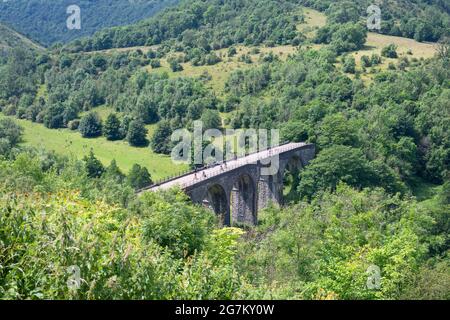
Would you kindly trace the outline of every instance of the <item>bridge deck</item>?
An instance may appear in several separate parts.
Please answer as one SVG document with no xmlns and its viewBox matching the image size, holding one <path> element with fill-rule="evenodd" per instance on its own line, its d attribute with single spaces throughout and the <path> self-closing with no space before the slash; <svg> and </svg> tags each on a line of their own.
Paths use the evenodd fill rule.
<svg viewBox="0 0 450 320">
<path fill-rule="evenodd" d="M 178 186 L 184 189 L 211 178 L 249 164 L 256 164 L 258 160 L 267 159 L 279 154 L 305 146 L 307 143 L 289 143 L 284 145 L 276 147 L 233 160 L 229 160 L 225 163 L 216 165 L 216 166 L 199 170 L 197 172 L 186 175 L 179 178 L 168 181 L 159 185 L 153 186 L 141 191 L 156 191 L 169 189 L 173 187 Z"/>
</svg>

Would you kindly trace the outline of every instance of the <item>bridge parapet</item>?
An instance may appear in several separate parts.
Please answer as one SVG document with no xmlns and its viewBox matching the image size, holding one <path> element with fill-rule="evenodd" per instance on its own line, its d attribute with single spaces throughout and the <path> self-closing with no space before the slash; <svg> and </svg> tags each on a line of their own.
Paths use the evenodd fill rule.
<svg viewBox="0 0 450 320">
<path fill-rule="evenodd" d="M 282 196 L 284 171 L 291 165 L 301 169 L 311 161 L 315 154 L 315 148 L 313 144 L 299 143 L 290 143 L 259 152 L 240 158 L 224 162 L 208 168 L 189 173 L 161 184 L 153 186 L 140 192 L 164 190 L 179 186 L 189 195 L 193 202 L 209 207 L 223 217 L 224 224 L 246 223 L 255 224 L 257 220 L 257 211 L 265 207 L 271 203 L 282 204 Z M 264 174 L 264 169 L 271 165 L 270 159 L 276 159 L 278 167 L 275 174 Z"/>
<path fill-rule="evenodd" d="M 303 143 L 290 143 L 275 147 L 240 158 L 223 162 L 212 167 L 188 173 L 177 178 L 173 178 L 167 182 L 141 190 L 141 192 L 146 191 L 155 191 L 169 189 L 173 187 L 178 186 L 185 189 L 201 182 L 231 171 L 235 170 L 241 167 L 252 164 L 254 165 L 262 160 L 266 160 L 290 151 L 303 148 L 310 148 L 314 145 Z"/>
</svg>

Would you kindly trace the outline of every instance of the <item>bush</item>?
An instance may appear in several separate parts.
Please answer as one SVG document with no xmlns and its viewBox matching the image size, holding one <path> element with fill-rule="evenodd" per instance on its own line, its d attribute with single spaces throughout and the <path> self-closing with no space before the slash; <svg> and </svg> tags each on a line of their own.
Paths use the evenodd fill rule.
<svg viewBox="0 0 450 320">
<path fill-rule="evenodd" d="M 78 130 L 80 124 L 80 120 L 71 120 L 73 121 L 69 121 L 68 125 L 68 129 L 74 131 L 74 130 Z"/>
<path fill-rule="evenodd" d="M 180 258 L 192 255 L 197 251 L 201 251 L 205 244 L 206 237 L 211 231 L 215 222 L 215 218 L 212 212 L 201 207 L 187 206 L 189 199 L 182 191 L 178 191 L 175 195 L 171 194 L 162 194 L 146 193 L 141 199 L 143 212 L 147 217 L 144 222 L 144 235 L 146 239 L 152 239 L 161 246 L 168 249 L 175 257 Z M 159 198 L 165 202 L 164 207 L 156 206 Z"/>
<path fill-rule="evenodd" d="M 150 62 L 151 67 L 154 69 L 161 67 L 161 64 L 159 59 L 152 59 Z"/>
<path fill-rule="evenodd" d="M 396 58 L 398 57 L 397 52 L 397 46 L 394 44 L 389 44 L 389 45 L 383 48 L 381 54 L 383 57 L 392 58 Z"/>
<path fill-rule="evenodd" d="M 358 50 L 362 48 L 366 40 L 367 36 L 367 29 L 357 23 L 349 22 L 344 24 L 335 24 L 327 25 L 319 29 L 315 38 L 315 43 L 322 43 L 331 44 L 334 49 L 338 54 L 351 51 Z"/>
<path fill-rule="evenodd" d="M 170 57 L 168 60 L 170 67 L 173 72 L 178 72 L 183 70 L 183 68 L 182 66 L 176 58 Z"/>
<path fill-rule="evenodd" d="M 373 53 L 375 54 L 372 54 L 371 59 L 370 61 L 372 66 L 374 66 L 380 64 L 382 62 L 381 57 L 377 54 Z"/>
<path fill-rule="evenodd" d="M 344 58 L 343 66 L 343 70 L 344 72 L 354 74 L 356 70 L 356 63 L 354 57 L 350 55 L 349 55 Z"/>
<path fill-rule="evenodd" d="M 361 58 L 361 62 L 362 66 L 367 68 L 372 66 L 372 63 L 369 57 L 370 56 L 363 55 Z"/>
<path fill-rule="evenodd" d="M 2 249 L 2 267 L 0 271 L 0 299 L 47 299 L 116 300 L 143 299 L 153 300 L 166 299 L 238 299 L 242 284 L 233 261 L 238 233 L 232 233 L 233 229 L 212 231 L 213 216 L 210 212 L 190 204 L 180 194 L 174 201 L 166 203 L 164 199 L 155 195 L 144 195 L 142 207 L 143 217 L 139 217 L 135 212 L 108 205 L 103 201 L 90 202 L 76 192 L 64 191 L 49 195 L 36 193 L 31 196 L 18 196 L 6 194 L 0 188 L 0 238 L 5 245 Z M 73 275 L 67 271 L 70 265 L 80 272 L 81 282 L 73 281 L 74 289 L 66 285 Z M 189 253 L 189 259 L 179 259 Z M 208 251 L 197 251 L 204 248 Z"/>
<path fill-rule="evenodd" d="M 235 47 L 229 47 L 228 50 L 228 57 L 232 57 L 236 55 L 237 53 L 237 51 Z"/>
<path fill-rule="evenodd" d="M 10 147 L 14 147 L 15 146 L 22 141 L 23 133 L 23 128 L 19 125 L 13 120 L 9 118 L 4 118 L 6 119 L 0 119 L 0 139 L 3 139 L 3 141 L 8 143 Z"/>
</svg>

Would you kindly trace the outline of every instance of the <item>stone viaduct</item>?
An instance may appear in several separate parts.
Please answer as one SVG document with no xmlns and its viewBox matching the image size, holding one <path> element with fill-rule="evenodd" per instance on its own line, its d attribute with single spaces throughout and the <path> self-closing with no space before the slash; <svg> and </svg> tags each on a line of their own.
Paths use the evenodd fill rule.
<svg viewBox="0 0 450 320">
<path fill-rule="evenodd" d="M 236 159 L 228 161 L 175 178 L 158 185 L 151 186 L 140 192 L 163 190 L 178 186 L 184 190 L 193 202 L 208 207 L 221 217 L 224 225 L 257 224 L 257 211 L 266 207 L 271 203 L 282 206 L 283 200 L 283 181 L 286 170 L 293 172 L 301 169 L 311 161 L 315 154 L 315 148 L 313 144 L 297 143 L 289 143 Z M 278 169 L 268 173 L 270 167 Z"/>
</svg>

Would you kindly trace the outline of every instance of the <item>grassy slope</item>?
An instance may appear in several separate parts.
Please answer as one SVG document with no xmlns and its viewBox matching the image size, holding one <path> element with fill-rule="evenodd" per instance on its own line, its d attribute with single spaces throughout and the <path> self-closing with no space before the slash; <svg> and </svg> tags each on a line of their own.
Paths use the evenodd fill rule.
<svg viewBox="0 0 450 320">
<path fill-rule="evenodd" d="M 95 154 L 103 164 L 107 165 L 115 158 L 120 168 L 126 172 L 128 172 L 134 163 L 147 167 L 154 179 L 159 179 L 187 169 L 185 165 L 177 165 L 173 164 L 169 156 L 165 156 L 156 154 L 149 148 L 137 148 L 131 147 L 124 141 L 119 141 L 111 142 L 102 137 L 94 139 L 85 139 L 77 132 L 71 131 L 67 129 L 59 129 L 57 130 L 45 128 L 43 125 L 24 120 L 16 120 L 25 128 L 24 144 L 29 146 L 40 147 L 49 150 L 53 150 L 59 154 L 74 156 L 80 159 L 89 152 L 92 147 Z M 0 114 L 0 118 L 5 117 Z"/>
<path fill-rule="evenodd" d="M 26 37 L 4 25 L 0 23 L 0 50 L 8 50 L 15 47 L 21 47 L 27 49 L 44 50 L 44 48 Z"/>
<path fill-rule="evenodd" d="M 436 52 L 436 44 L 432 43 L 424 43 L 418 42 L 412 39 L 404 38 L 400 37 L 383 35 L 375 33 L 368 33 L 368 36 L 366 44 L 364 48 L 354 53 L 353 54 L 356 60 L 358 65 L 360 65 L 360 61 L 358 57 L 361 57 L 362 55 L 366 55 L 370 56 L 374 53 L 381 55 L 381 49 L 391 43 L 397 45 L 397 53 L 401 56 L 407 56 L 410 58 L 424 58 L 424 59 L 433 57 Z M 387 66 L 389 62 L 396 60 L 396 59 L 385 59 L 383 66 Z M 408 50 L 412 50 L 412 55 L 407 55 Z"/>
<path fill-rule="evenodd" d="M 161 67 L 156 69 L 151 69 L 150 65 L 146 69 L 150 72 L 156 72 L 160 73 L 165 72 L 171 77 L 180 76 L 184 76 L 197 77 L 206 72 L 211 76 L 211 80 L 205 84 L 219 96 L 223 95 L 224 84 L 231 72 L 237 69 L 243 69 L 248 68 L 257 64 L 260 54 L 251 54 L 251 48 L 243 46 L 236 46 L 238 54 L 231 58 L 227 57 L 227 49 L 222 49 L 214 52 L 221 57 L 223 61 L 213 66 L 192 66 L 189 62 L 182 64 L 184 70 L 180 72 L 175 73 L 171 71 L 166 59 L 161 59 Z M 362 50 L 357 51 L 353 53 L 359 67 L 361 66 L 359 58 L 363 55 L 370 55 L 374 53 L 381 55 L 381 49 L 391 43 L 397 44 L 399 56 L 407 55 L 410 58 L 430 58 L 436 53 L 436 45 L 429 43 L 421 43 L 414 40 L 400 37 L 388 36 L 370 32 L 365 46 Z M 326 24 L 326 16 L 321 12 L 308 8 L 304 8 L 305 22 L 298 25 L 298 30 L 302 32 L 310 39 L 312 39 L 316 30 Z M 279 56 L 281 60 L 285 60 L 290 54 L 294 54 L 297 49 L 289 45 L 271 48 L 263 47 L 259 47 L 262 54 L 271 52 Z M 252 65 L 237 61 L 242 54 L 250 54 L 252 60 Z M 383 63 L 377 68 L 386 69 L 390 62 L 394 62 L 398 59 L 385 59 Z M 324 45 L 308 44 L 306 48 L 318 49 Z M 361 78 L 368 80 L 372 77 L 369 74 Z M 139 47 L 143 52 L 147 51 L 149 47 Z M 405 54 L 410 48 L 412 51 L 412 55 Z"/>
<path fill-rule="evenodd" d="M 258 63 L 259 58 L 261 54 L 265 54 L 271 52 L 279 56 L 283 61 L 291 54 L 296 53 L 296 48 L 292 46 L 280 46 L 271 48 L 265 47 L 259 47 L 260 53 L 256 54 L 251 53 L 252 48 L 239 45 L 240 46 L 236 46 L 237 54 L 231 58 L 227 56 L 227 49 L 223 49 L 215 51 L 218 56 L 222 58 L 221 62 L 211 66 L 194 66 L 189 62 L 180 64 L 183 66 L 183 70 L 179 72 L 172 72 L 166 59 L 161 59 L 161 67 L 159 68 L 153 69 L 149 66 L 145 68 L 150 72 L 154 72 L 161 73 L 166 72 L 171 77 L 181 76 L 194 77 L 198 77 L 206 72 L 211 76 L 211 80 L 206 82 L 206 86 L 214 91 L 219 96 L 223 96 L 224 86 L 229 75 L 235 70 L 240 69 L 242 70 L 253 66 Z M 244 62 L 238 61 L 239 57 L 246 54 L 250 55 L 253 62 L 251 65 Z"/>
</svg>

